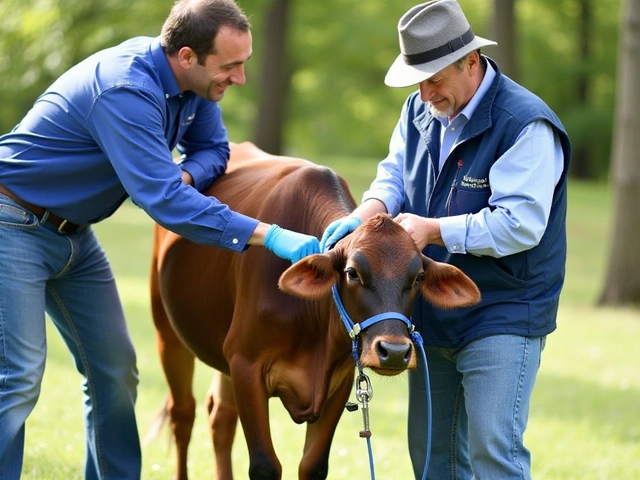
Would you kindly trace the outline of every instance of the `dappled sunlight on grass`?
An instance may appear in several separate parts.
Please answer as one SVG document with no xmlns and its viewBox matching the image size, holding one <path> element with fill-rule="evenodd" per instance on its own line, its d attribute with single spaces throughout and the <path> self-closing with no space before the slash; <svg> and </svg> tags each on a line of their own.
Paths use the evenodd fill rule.
<svg viewBox="0 0 640 480">
<path fill-rule="evenodd" d="M 558 330 L 548 338 L 536 387 L 532 401 L 530 426 L 526 437 L 533 454 L 534 478 L 565 480 L 640 478 L 640 424 L 638 420 L 638 406 L 640 402 L 640 351 L 637 347 L 637 340 L 640 336 L 640 312 L 631 310 L 598 309 L 587 306 L 569 306 L 561 308 L 558 323 Z"/>
<path fill-rule="evenodd" d="M 547 346 L 543 354 L 542 373 L 550 372 L 560 376 L 572 376 L 608 387 L 627 388 L 633 387 L 640 391 L 640 351 L 637 347 L 637 340 L 640 336 L 640 312 L 628 309 L 608 309 L 583 306 L 567 306 L 561 308 L 558 320 L 558 330 L 548 337 Z"/>
<path fill-rule="evenodd" d="M 604 278 L 605 264 L 609 246 L 610 210 L 610 193 L 608 188 L 603 184 L 576 181 L 569 184 L 569 205 L 567 215 L 567 237 L 568 245 L 567 276 L 565 286 L 562 293 L 562 303 L 579 303 L 591 305 L 595 303 L 601 291 Z"/>
<path fill-rule="evenodd" d="M 530 422 L 533 427 L 528 430 L 526 438 L 530 445 L 544 445 L 541 449 L 533 451 L 533 478 L 549 480 L 602 480 L 633 479 L 640 478 L 640 449 L 637 442 L 633 443 L 623 442 L 610 438 L 584 420 L 577 421 L 571 418 L 565 420 L 555 417 L 551 419 L 539 415 L 533 410 Z"/>
</svg>

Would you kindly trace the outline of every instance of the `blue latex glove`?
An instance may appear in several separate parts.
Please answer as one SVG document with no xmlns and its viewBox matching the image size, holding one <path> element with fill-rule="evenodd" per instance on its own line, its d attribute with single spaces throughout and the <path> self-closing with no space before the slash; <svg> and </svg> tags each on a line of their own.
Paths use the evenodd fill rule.
<svg viewBox="0 0 640 480">
<path fill-rule="evenodd" d="M 289 260 L 294 263 L 307 256 L 313 254 L 320 253 L 319 243 L 316 237 L 284 229 L 274 224 L 268 229 L 263 246 L 281 258 Z"/>
<path fill-rule="evenodd" d="M 346 216 L 331 223 L 324 231 L 320 244 L 321 251 L 326 251 L 332 248 L 337 242 L 348 234 L 352 232 L 362 223 L 361 219 L 356 216 Z"/>
</svg>

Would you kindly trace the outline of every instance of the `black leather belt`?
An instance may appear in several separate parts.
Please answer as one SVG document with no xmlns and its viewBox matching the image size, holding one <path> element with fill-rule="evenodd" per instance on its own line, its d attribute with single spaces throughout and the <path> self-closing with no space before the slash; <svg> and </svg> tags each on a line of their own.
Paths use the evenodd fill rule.
<svg viewBox="0 0 640 480">
<path fill-rule="evenodd" d="M 64 234 L 74 233 L 80 231 L 86 227 L 86 225 L 79 225 L 71 222 L 56 215 L 49 211 L 46 221 L 56 226 L 59 233 Z M 45 208 L 34 205 L 18 197 L 1 184 L 0 185 L 0 192 L 10 198 L 36 215 L 41 220 L 43 219 L 47 211 Z"/>
</svg>

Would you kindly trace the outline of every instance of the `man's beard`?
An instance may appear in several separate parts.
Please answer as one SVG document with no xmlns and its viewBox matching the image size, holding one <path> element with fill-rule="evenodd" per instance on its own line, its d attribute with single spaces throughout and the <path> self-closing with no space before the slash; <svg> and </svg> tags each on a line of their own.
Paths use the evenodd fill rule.
<svg viewBox="0 0 640 480">
<path fill-rule="evenodd" d="M 452 106 L 446 110 L 442 111 L 433 106 L 430 102 L 428 102 L 428 106 L 431 114 L 435 117 L 447 118 L 451 117 L 454 113 L 454 107 Z"/>
</svg>

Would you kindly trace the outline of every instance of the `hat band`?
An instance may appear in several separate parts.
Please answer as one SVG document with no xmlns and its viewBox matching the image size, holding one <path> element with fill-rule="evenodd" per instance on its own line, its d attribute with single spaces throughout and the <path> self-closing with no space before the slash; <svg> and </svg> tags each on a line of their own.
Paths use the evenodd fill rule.
<svg viewBox="0 0 640 480">
<path fill-rule="evenodd" d="M 475 36 L 471 28 L 461 36 L 454 39 L 442 46 L 423 52 L 409 55 L 403 54 L 405 64 L 410 65 L 416 65 L 426 63 L 441 58 L 462 48 L 471 42 Z"/>
</svg>

